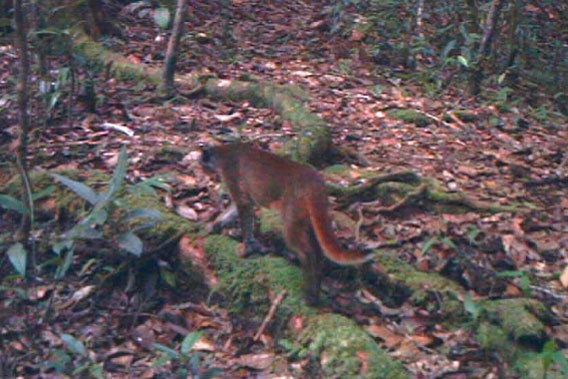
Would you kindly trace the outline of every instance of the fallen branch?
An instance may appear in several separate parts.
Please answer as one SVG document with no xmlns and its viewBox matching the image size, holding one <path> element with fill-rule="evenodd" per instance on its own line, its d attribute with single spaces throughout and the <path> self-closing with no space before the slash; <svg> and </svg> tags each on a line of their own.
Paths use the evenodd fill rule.
<svg viewBox="0 0 568 379">
<path fill-rule="evenodd" d="M 280 292 L 278 296 L 274 299 L 269 310 L 260 327 L 256 333 L 253 339 L 254 341 L 258 341 L 258 340 L 262 334 L 269 323 L 274 317 L 277 309 L 287 295 L 287 291 L 285 290 Z"/>
</svg>

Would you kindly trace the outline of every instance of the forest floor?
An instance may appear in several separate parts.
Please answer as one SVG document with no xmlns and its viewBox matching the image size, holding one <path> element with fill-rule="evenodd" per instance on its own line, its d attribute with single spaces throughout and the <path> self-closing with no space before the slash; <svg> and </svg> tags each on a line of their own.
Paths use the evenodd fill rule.
<svg viewBox="0 0 568 379">
<path fill-rule="evenodd" d="M 371 163 L 367 168 L 344 160 L 348 175 L 325 174 L 326 181 L 340 185 L 362 181 L 362 172 L 389 173 L 409 170 L 436 181 L 449 191 L 461 190 L 471 198 L 496 204 L 520 206 L 523 212 L 490 214 L 477 212 L 446 214 L 414 208 L 386 215 L 372 211 L 384 205 L 376 201 L 363 204 L 361 233 L 365 241 L 384 243 L 398 241 L 393 252 L 425 273 L 438 273 L 457 282 L 469 295 L 471 314 L 484 299 L 531 297 L 543 302 L 552 315 L 546 326 L 546 335 L 564 349 L 568 341 L 566 287 L 568 283 L 568 194 L 566 154 L 568 123 L 560 118 L 538 119 L 529 107 L 467 98 L 461 89 L 447 89 L 443 95 L 426 94 L 418 75 L 408 75 L 409 80 L 399 80 L 389 66 L 379 66 L 365 53 L 358 35 L 347 38 L 325 32 L 325 14 L 320 2 L 234 2 L 230 10 L 212 2 L 197 2 L 187 27 L 195 38 L 183 40 L 177 69 L 184 74 L 198 69 L 226 79 L 250 78 L 273 83 L 299 86 L 309 95 L 308 106 L 327 122 L 332 132 L 334 145 L 353 148 Z M 77 306 L 78 300 L 63 301 L 66 295 L 91 296 L 90 268 L 83 265 L 94 253 L 77 251 L 69 276 L 52 285 L 47 278 L 28 285 L 36 294 L 27 304 L 13 305 L 13 299 L 0 293 L 0 311 L 5 314 L 2 345 L 4 364 L 13 364 L 18 375 L 28 376 L 66 364 L 56 350 L 61 333 L 75 336 L 66 345 L 97 342 L 81 362 L 101 362 L 105 373 L 114 377 L 166 375 L 156 362 L 160 353 L 151 348 L 153 342 L 172 347 L 191 330 L 224 330 L 203 336 L 194 347 L 201 355 L 195 366 L 220 367 L 226 377 L 302 376 L 303 360 L 274 370 L 283 353 L 268 330 L 259 341 L 251 341 L 259 326 L 230 314 L 221 303 L 209 302 L 206 288 L 187 294 L 155 280 L 137 296 L 129 286 L 101 289 L 89 307 Z M 208 222 L 220 209 L 210 198 L 207 186 L 214 185 L 195 164 L 200 146 L 233 135 L 256 139 L 259 145 L 272 152 L 298 133 L 273 110 L 255 108 L 249 103 L 222 102 L 200 97 L 164 102 L 147 86 L 100 75 L 95 80 L 99 103 L 96 114 L 87 114 L 82 103 L 76 101 L 72 128 L 62 106 L 46 129 L 40 124 L 39 105 L 32 109 L 34 128 L 30 150 L 32 170 L 114 170 L 121 145 L 128 145 L 129 164 L 126 181 L 133 184 L 158 174 L 177 173 L 164 200 L 190 221 Z M 449 327 L 440 321 L 437 310 L 406 302 L 397 306 L 398 312 L 351 314 L 393 358 L 400 361 L 416 377 L 497 377 L 513 370 L 501 358 L 480 353 L 480 343 L 467 324 Z M 129 37 L 122 45 L 110 39 L 109 44 L 133 61 L 160 66 L 168 39 L 149 19 L 123 11 L 120 22 Z M 53 302 L 51 322 L 40 326 L 43 350 L 31 349 L 29 325 L 36 325 L 42 313 L 33 311 L 49 298 Z M 17 112 L 14 105 L 0 113 L 7 126 L 3 128 L 0 142 L 8 151 L 17 134 Z M 427 115 L 427 126 L 394 118 L 392 110 L 413 109 Z M 8 90 L 7 79 L 18 62 L 12 55 L 0 55 L 0 86 Z M 473 121 L 443 117 L 451 110 L 468 110 Z M 15 172 L 10 166 L 1 165 L 0 182 L 6 183 Z M 7 233 L 14 229 L 7 214 L 1 214 L 0 231 Z M 324 279 L 325 292 L 342 287 L 335 277 Z M 351 300 L 339 295 L 327 307 L 336 310 Z M 2 276 L 12 272 L 7 258 L 0 258 Z M 543 340 L 524 342 L 537 353 L 542 350 Z M 112 126 L 121 125 L 133 131 L 132 138 Z M 372 302 L 364 293 L 357 293 L 357 302 Z M 340 238 L 353 237 L 352 229 L 339 232 Z M 342 210 L 357 221 L 357 211 Z M 232 22 L 231 34 L 227 32 L 227 18 Z M 185 327 L 180 327 L 177 318 L 185 318 Z"/>
</svg>

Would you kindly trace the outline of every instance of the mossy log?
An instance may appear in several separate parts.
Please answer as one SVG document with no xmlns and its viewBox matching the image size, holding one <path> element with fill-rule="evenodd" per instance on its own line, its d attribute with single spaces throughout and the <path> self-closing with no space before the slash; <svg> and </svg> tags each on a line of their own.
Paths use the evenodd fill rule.
<svg viewBox="0 0 568 379">
<path fill-rule="evenodd" d="M 277 308 L 274 319 L 268 325 L 268 330 L 275 334 L 292 356 L 312 359 L 314 370 L 330 374 L 339 373 L 343 377 L 382 378 L 405 378 L 409 377 L 402 364 L 390 358 L 364 329 L 348 318 L 340 315 L 320 311 L 304 304 L 302 286 L 303 280 L 301 268 L 283 258 L 271 256 L 243 259 L 237 256 L 238 242 L 228 237 L 217 235 L 204 238 L 198 235 L 197 225 L 186 220 L 164 205 L 160 198 L 146 193 L 131 192 L 127 186 L 120 195 L 121 203 L 130 209 L 143 208 L 159 210 L 162 216 L 160 222 L 140 235 L 144 242 L 144 252 L 140 258 L 125 254 L 121 264 L 102 276 L 101 285 L 108 281 L 109 277 L 117 275 L 132 267 L 133 260 L 150 260 L 159 255 L 168 260 L 175 259 L 176 240 L 184 236 L 196 241 L 202 241 L 207 258 L 219 279 L 219 284 L 210 290 L 220 296 L 221 301 L 226 301 L 229 309 L 236 317 L 249 320 L 253 324 L 261 325 L 274 297 L 286 290 L 287 295 Z M 42 200 L 51 203 L 45 207 L 49 219 L 54 219 L 61 208 L 65 208 L 68 214 L 65 228 L 82 218 L 91 209 L 87 203 L 62 185 L 55 183 L 48 172 L 32 172 L 30 176 L 35 190 L 41 192 L 51 186 L 55 187 L 49 197 Z M 61 174 L 82 182 L 103 192 L 111 179 L 108 175 L 96 170 L 85 173 L 74 171 L 66 171 Z M 185 278 L 189 274 L 194 281 L 202 277 L 202 270 L 188 261 L 181 265 L 175 265 L 177 272 Z M 116 223 L 120 217 L 119 211 L 109 215 L 107 223 L 115 227 L 104 228 L 103 234 L 110 242 L 121 227 Z M 19 180 L 16 178 L 1 188 L 0 192 L 13 195 L 19 193 Z M 119 258 L 114 248 L 97 247 L 97 253 L 106 252 L 103 256 Z M 53 241 L 42 241 L 38 247 L 38 251 L 49 251 Z M 298 329 L 289 321 L 293 317 L 301 317 L 304 327 Z M 179 283 L 183 288 L 187 283 Z"/>
<path fill-rule="evenodd" d="M 249 82 L 234 80 L 207 79 L 204 88 L 206 94 L 214 98 L 233 101 L 249 101 L 255 106 L 269 108 L 280 114 L 283 119 L 290 121 L 299 134 L 299 138 L 285 145 L 283 152 L 297 161 L 304 162 L 315 162 L 321 160 L 325 155 L 330 147 L 331 141 L 331 134 L 324 120 L 307 108 L 304 104 L 305 96 L 299 96 L 298 91 L 294 91 L 294 87 L 279 86 L 267 83 Z"/>
<path fill-rule="evenodd" d="M 269 328 L 274 332 L 291 355 L 302 359 L 309 358 L 326 376 L 341 377 L 386 378 L 405 378 L 410 377 L 401 364 L 391 359 L 365 331 L 353 321 L 338 314 L 318 312 L 316 308 L 304 305 L 302 288 L 302 273 L 300 268 L 279 257 L 266 257 L 242 259 L 237 256 L 238 242 L 223 236 L 213 236 L 206 239 L 205 252 L 217 270 L 221 282 L 216 290 L 222 292 L 229 301 L 232 312 L 259 324 L 269 309 L 272 301 L 281 291 L 286 291 L 287 295 L 277 309 L 275 318 Z M 304 327 L 297 330 L 289 321 L 291 317 L 301 317 Z M 366 365 L 362 361 L 361 356 L 366 356 Z"/>
<path fill-rule="evenodd" d="M 254 106 L 270 108 L 292 124 L 298 133 L 298 137 L 284 146 L 283 153 L 300 162 L 316 162 L 321 160 L 331 147 L 331 134 L 325 121 L 315 113 L 311 112 L 305 103 L 307 98 L 297 87 L 277 85 L 252 81 L 236 80 L 221 80 L 208 76 L 198 77 L 190 75 L 176 77 L 176 82 L 181 93 L 202 93 L 216 99 L 235 102 L 250 101 Z M 152 85 L 158 86 L 162 80 L 162 70 L 158 68 L 153 68 L 141 63 L 134 63 L 118 53 L 107 50 L 100 44 L 90 39 L 87 34 L 78 29 L 73 32 L 76 49 L 89 60 L 107 68 L 111 74 L 120 79 L 140 81 Z"/>
</svg>

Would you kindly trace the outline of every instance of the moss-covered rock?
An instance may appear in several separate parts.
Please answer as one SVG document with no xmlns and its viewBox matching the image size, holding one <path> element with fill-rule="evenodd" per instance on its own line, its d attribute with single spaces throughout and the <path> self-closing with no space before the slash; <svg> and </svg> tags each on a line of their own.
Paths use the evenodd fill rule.
<svg viewBox="0 0 568 379">
<path fill-rule="evenodd" d="M 290 315 L 311 315 L 315 313 L 316 309 L 305 305 L 303 301 L 303 294 L 302 287 L 303 281 L 301 269 L 289 263 L 283 258 L 274 257 L 248 258 L 244 259 L 237 256 L 238 243 L 227 237 L 215 235 L 207 238 L 205 244 L 205 251 L 217 270 L 220 282 L 216 290 L 223 293 L 230 300 L 232 311 L 242 314 L 248 312 L 262 320 L 270 305 L 270 298 L 285 290 L 287 291 L 287 295 L 278 309 L 277 318 L 284 323 Z"/>
<path fill-rule="evenodd" d="M 489 300 L 481 303 L 482 307 L 486 310 L 488 318 L 491 322 L 501 326 L 514 340 L 518 341 L 520 340 L 528 342 L 542 342 L 546 335 L 546 331 L 545 324 L 541 321 L 550 317 L 545 306 L 537 300 L 524 298 Z"/>
<path fill-rule="evenodd" d="M 425 305 L 433 299 L 431 294 L 435 291 L 443 295 L 444 299 L 442 302 L 443 307 L 447 309 L 447 315 L 453 317 L 466 315 L 456 295 L 465 293 L 464 289 L 458 284 L 453 281 L 435 273 L 431 273 L 421 272 L 411 265 L 388 253 L 383 252 L 376 255 L 375 259 L 381 266 L 390 278 L 409 287 L 412 292 L 411 298 L 415 303 Z M 461 312 L 456 313 L 459 309 Z"/>
<path fill-rule="evenodd" d="M 374 342 L 372 338 L 353 321 L 343 316 L 335 314 L 323 314 L 309 318 L 307 327 L 297 336 L 296 341 L 299 345 L 298 354 L 300 358 L 309 357 L 321 367 L 322 377 L 331 378 L 406 378 L 410 377 L 401 364 L 393 360 Z M 364 372 L 362 359 L 368 361 Z"/>
<path fill-rule="evenodd" d="M 420 112 L 412 109 L 396 109 L 390 110 L 387 113 L 389 117 L 402 121 L 406 123 L 413 123 L 417 126 L 422 127 L 429 125 L 432 121 L 431 119 Z"/>
</svg>

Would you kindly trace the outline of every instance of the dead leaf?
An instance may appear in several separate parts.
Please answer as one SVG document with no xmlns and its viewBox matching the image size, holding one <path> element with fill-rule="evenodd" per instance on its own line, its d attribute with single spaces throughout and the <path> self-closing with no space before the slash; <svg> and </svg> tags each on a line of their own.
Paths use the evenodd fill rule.
<svg viewBox="0 0 568 379">
<path fill-rule="evenodd" d="M 383 341 L 385 346 L 389 348 L 394 348 L 402 342 L 404 338 L 400 335 L 396 333 L 391 330 L 386 326 L 373 324 L 365 327 L 366 331 L 374 337 L 379 338 Z"/>
<path fill-rule="evenodd" d="M 177 176 L 176 174 L 176 180 L 180 182 L 185 186 L 183 187 L 196 187 L 197 185 L 197 178 L 196 180 L 195 176 L 182 174 L 178 174 Z"/>
<path fill-rule="evenodd" d="M 564 288 L 568 288 L 568 266 L 566 266 L 562 273 L 560 277 L 560 281 Z"/>
<path fill-rule="evenodd" d="M 421 334 L 416 334 L 409 337 L 416 343 L 420 345 L 428 347 L 433 345 L 436 339 L 435 337 L 429 335 Z"/>
<path fill-rule="evenodd" d="M 203 351 L 212 352 L 216 350 L 214 342 L 209 339 L 205 337 L 203 337 L 198 340 L 193 347 L 193 350 L 199 351 Z"/>
<path fill-rule="evenodd" d="M 196 211 L 192 208 L 184 204 L 181 204 L 176 207 L 176 213 L 177 213 L 181 216 L 192 221 L 196 221 L 200 218 L 199 217 Z"/>
<path fill-rule="evenodd" d="M 235 113 L 228 115 L 214 115 L 215 118 L 220 121 L 225 123 L 236 119 L 240 119 L 243 117 L 242 113 L 238 112 L 235 112 Z"/>
<path fill-rule="evenodd" d="M 364 39 L 365 35 L 365 33 L 363 33 L 360 31 L 356 29 L 353 29 L 350 39 L 352 41 L 358 42 Z"/>
<path fill-rule="evenodd" d="M 274 360 L 274 354 L 268 353 L 264 353 L 260 354 L 246 354 L 239 357 L 238 361 L 240 365 L 246 367 L 258 370 L 265 370 L 269 368 Z"/>
<path fill-rule="evenodd" d="M 512 222 L 512 226 L 514 234 L 518 237 L 522 237 L 526 234 L 525 233 L 522 227 L 523 222 L 525 221 L 524 218 L 520 217 L 515 217 Z"/>
<path fill-rule="evenodd" d="M 219 280 L 212 270 L 207 265 L 207 259 L 203 247 L 203 239 L 195 239 L 185 236 L 180 239 L 178 246 L 179 246 L 179 251 L 181 262 L 191 262 L 203 275 L 207 285 L 211 287 L 218 284 Z"/>
<path fill-rule="evenodd" d="M 365 377 L 369 370 L 369 358 L 370 354 L 369 352 L 361 351 L 357 351 L 356 353 L 357 357 L 361 360 L 361 366 L 359 374 L 363 377 Z"/>
</svg>

